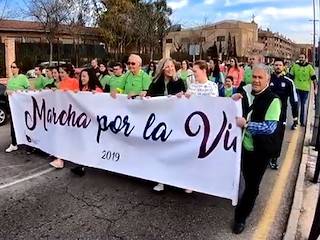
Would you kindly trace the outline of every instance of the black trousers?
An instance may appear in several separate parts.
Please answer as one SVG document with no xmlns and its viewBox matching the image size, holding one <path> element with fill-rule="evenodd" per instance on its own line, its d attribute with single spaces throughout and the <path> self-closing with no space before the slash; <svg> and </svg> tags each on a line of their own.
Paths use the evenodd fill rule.
<svg viewBox="0 0 320 240">
<path fill-rule="evenodd" d="M 11 136 L 11 141 L 12 145 L 16 146 L 17 144 L 15 132 L 12 119 L 12 114 L 10 117 L 10 122 Z"/>
<path fill-rule="evenodd" d="M 279 142 L 277 143 L 279 144 L 278 149 L 276 156 L 276 158 L 279 158 L 281 153 L 282 146 L 285 132 L 286 126 L 284 123 L 279 123 L 279 127 L 277 128 L 279 128 L 278 133 Z"/>
<path fill-rule="evenodd" d="M 259 187 L 263 176 L 265 172 L 269 162 L 270 158 L 263 155 L 263 153 L 258 153 L 254 151 L 252 152 L 242 149 L 242 171 L 245 182 L 245 189 L 241 198 L 235 210 L 235 222 L 244 222 L 251 212 L 254 206 L 255 201 L 259 193 Z"/>
</svg>

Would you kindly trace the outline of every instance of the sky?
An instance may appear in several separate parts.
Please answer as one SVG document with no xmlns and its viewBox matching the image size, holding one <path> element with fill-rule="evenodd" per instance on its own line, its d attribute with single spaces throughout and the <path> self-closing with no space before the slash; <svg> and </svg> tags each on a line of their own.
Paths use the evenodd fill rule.
<svg viewBox="0 0 320 240">
<path fill-rule="evenodd" d="M 252 20 L 252 16 L 255 15 L 255 21 L 259 27 L 266 29 L 268 28 L 274 32 L 278 32 L 298 43 L 312 43 L 313 39 L 313 4 L 312 0 L 168 0 L 167 3 L 174 10 L 171 19 L 174 24 L 181 24 L 184 28 L 202 25 L 206 23 L 208 24 L 224 20 L 240 20 L 249 22 Z M 319 4 L 320 0 L 315 0 L 318 13 L 316 11 L 316 19 L 319 19 Z M 319 32 L 319 24 L 317 23 L 316 29 L 317 33 Z"/>
<path fill-rule="evenodd" d="M 198 26 L 217 22 L 223 20 L 240 20 L 250 22 L 255 14 L 255 21 L 259 27 L 266 29 L 268 28 L 274 32 L 278 32 L 298 43 L 312 43 L 313 35 L 313 13 L 312 0 L 167 0 L 168 5 L 174 10 L 171 19 L 173 24 L 181 24 L 184 28 Z M 7 1 L 10 8 L 14 11 L 23 7 L 28 0 L 0 0 L 0 7 L 2 2 Z M 319 4 L 320 0 L 315 0 L 316 4 L 316 19 L 319 19 Z M 25 17 L 16 12 L 13 17 L 23 19 Z M 319 25 L 317 22 L 316 30 L 319 32 Z"/>
</svg>

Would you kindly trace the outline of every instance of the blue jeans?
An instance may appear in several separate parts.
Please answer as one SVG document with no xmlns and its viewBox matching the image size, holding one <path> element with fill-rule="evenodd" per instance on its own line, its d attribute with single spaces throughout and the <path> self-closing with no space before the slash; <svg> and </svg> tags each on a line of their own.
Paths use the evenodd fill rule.
<svg viewBox="0 0 320 240">
<path fill-rule="evenodd" d="M 308 91 L 298 90 L 297 88 L 297 93 L 299 102 L 300 112 L 300 124 L 303 125 L 305 124 L 305 108 L 306 102 L 308 98 L 309 93 Z"/>
</svg>

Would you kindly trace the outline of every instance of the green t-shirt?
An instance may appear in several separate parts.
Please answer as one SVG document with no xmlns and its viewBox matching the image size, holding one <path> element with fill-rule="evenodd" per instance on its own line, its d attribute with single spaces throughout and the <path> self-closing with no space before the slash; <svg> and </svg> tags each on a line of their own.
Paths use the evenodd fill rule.
<svg viewBox="0 0 320 240">
<path fill-rule="evenodd" d="M 35 89 L 39 90 L 44 89 L 49 85 L 53 84 L 54 80 L 52 77 L 52 79 L 45 77 L 41 75 L 40 77 L 39 75 L 39 77 L 35 79 Z"/>
<path fill-rule="evenodd" d="M 138 95 L 141 91 L 147 91 L 151 83 L 151 79 L 149 75 L 142 70 L 140 70 L 140 71 L 137 75 L 133 75 L 130 71 L 125 74 L 124 77 L 125 84 L 124 91 L 125 94 L 133 93 Z"/>
<path fill-rule="evenodd" d="M 107 83 L 108 84 L 109 84 L 110 78 L 113 76 L 109 75 L 105 75 L 103 76 L 101 75 L 99 79 L 101 84 L 103 88 L 104 89 Z"/>
<path fill-rule="evenodd" d="M 244 81 L 246 85 L 249 84 L 253 83 L 252 82 L 252 70 L 250 66 L 246 66 L 245 68 L 244 75 Z"/>
<path fill-rule="evenodd" d="M 296 89 L 304 91 L 310 91 L 310 89 L 312 82 L 311 77 L 316 74 L 315 73 L 314 69 L 311 64 L 303 65 L 295 64 L 291 67 L 290 74 L 294 76 L 294 82 Z"/>
<path fill-rule="evenodd" d="M 233 88 L 232 87 L 230 88 L 226 88 L 224 89 L 225 93 L 225 97 L 231 97 L 233 94 Z"/>
<path fill-rule="evenodd" d="M 8 90 L 12 90 L 12 91 L 28 89 L 30 86 L 30 84 L 28 78 L 24 75 L 22 74 L 20 74 L 15 77 L 16 76 L 13 76 L 8 80 L 7 87 Z"/>
<path fill-rule="evenodd" d="M 114 76 L 116 75 L 109 77 L 108 85 L 110 86 L 110 90 L 119 89 L 123 90 L 125 86 L 125 80 L 124 75 L 118 76 Z"/>
<path fill-rule="evenodd" d="M 265 117 L 265 121 L 279 121 L 281 110 L 281 103 L 279 98 L 275 98 L 271 103 L 266 113 Z M 248 132 L 250 131 L 245 130 L 244 134 L 243 143 L 243 147 L 248 151 L 254 151 L 254 147 L 252 135 Z"/>
<path fill-rule="evenodd" d="M 188 77 L 189 73 L 187 70 L 181 70 L 180 74 L 180 78 L 184 81 L 186 81 Z"/>
</svg>

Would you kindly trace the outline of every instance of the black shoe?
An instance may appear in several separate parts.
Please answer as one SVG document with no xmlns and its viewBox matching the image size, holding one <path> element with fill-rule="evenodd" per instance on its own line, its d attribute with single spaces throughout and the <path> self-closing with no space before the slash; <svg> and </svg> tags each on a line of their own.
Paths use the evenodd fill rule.
<svg viewBox="0 0 320 240">
<path fill-rule="evenodd" d="M 85 168 L 81 166 L 78 166 L 73 168 L 72 167 L 71 172 L 79 176 L 80 177 L 84 176 L 85 174 Z"/>
<path fill-rule="evenodd" d="M 271 169 L 276 170 L 278 170 L 279 166 L 277 162 L 277 159 L 271 159 L 269 163 Z"/>
<path fill-rule="evenodd" d="M 296 130 L 297 129 L 297 125 L 298 124 L 294 123 L 291 128 L 291 130 Z"/>
<path fill-rule="evenodd" d="M 307 126 L 303 123 L 299 124 L 302 126 L 300 127 L 304 127 Z"/>
<path fill-rule="evenodd" d="M 243 222 L 234 222 L 234 224 L 232 230 L 234 234 L 238 234 L 242 233 L 245 228 L 245 223 Z"/>
</svg>

